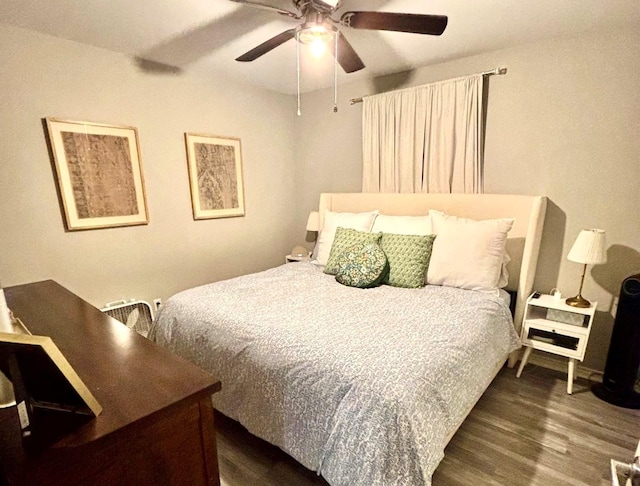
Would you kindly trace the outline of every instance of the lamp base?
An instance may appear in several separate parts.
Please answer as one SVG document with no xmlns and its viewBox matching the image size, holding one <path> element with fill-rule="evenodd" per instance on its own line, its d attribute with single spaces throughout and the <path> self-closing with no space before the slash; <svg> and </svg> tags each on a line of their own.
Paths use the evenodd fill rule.
<svg viewBox="0 0 640 486">
<path fill-rule="evenodd" d="M 583 308 L 587 308 L 591 306 L 591 304 L 588 300 L 584 299 L 580 294 L 574 297 L 568 298 L 565 301 L 566 304 L 574 307 Z"/>
</svg>

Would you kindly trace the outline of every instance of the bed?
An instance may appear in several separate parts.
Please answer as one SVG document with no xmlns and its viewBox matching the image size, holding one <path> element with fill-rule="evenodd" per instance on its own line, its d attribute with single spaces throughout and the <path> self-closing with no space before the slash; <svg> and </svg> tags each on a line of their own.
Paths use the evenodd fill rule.
<svg viewBox="0 0 640 486">
<path fill-rule="evenodd" d="M 516 292 L 513 319 L 505 291 L 486 292 L 445 285 L 403 288 L 386 285 L 363 289 L 338 284 L 334 276 L 324 273 L 325 267 L 309 262 L 287 264 L 266 271 L 186 290 L 167 300 L 157 316 L 150 338 L 217 375 L 222 380 L 223 390 L 212 398 L 216 409 L 244 425 L 252 433 L 280 447 L 306 467 L 319 473 L 333 486 L 380 485 L 428 485 L 451 437 L 510 355 L 519 348 L 518 333 L 526 297 L 530 293 L 539 250 L 546 199 L 536 196 L 423 194 L 321 194 L 319 208 L 321 229 L 334 214 L 375 212 L 388 216 L 422 216 L 436 209 L 450 216 L 478 221 L 512 218 L 505 245 L 510 258 L 503 263 L 509 273 L 506 288 Z"/>
</svg>

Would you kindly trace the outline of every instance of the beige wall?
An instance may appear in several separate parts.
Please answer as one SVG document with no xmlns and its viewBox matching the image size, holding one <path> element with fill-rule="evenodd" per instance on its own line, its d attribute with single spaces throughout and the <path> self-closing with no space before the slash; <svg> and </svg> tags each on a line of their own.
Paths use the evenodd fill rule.
<svg viewBox="0 0 640 486">
<path fill-rule="evenodd" d="M 128 58 L 114 53 L 10 27 L 0 26 L 0 280 L 4 286 L 52 278 L 98 306 L 120 298 L 164 299 L 181 289 L 278 265 L 294 243 L 290 208 L 294 206 L 293 103 L 290 97 L 214 79 L 199 80 L 188 75 L 155 75 L 142 73 Z M 150 219 L 150 225 L 100 230 L 65 232 L 41 119 L 46 117 L 131 125 L 138 128 Z M 183 138 L 184 131 L 241 137 L 246 201 L 246 217 L 196 221 L 192 217 Z"/>
<path fill-rule="evenodd" d="M 299 187 L 300 223 L 307 217 L 303 213 L 316 207 L 319 192 L 361 191 L 361 105 L 349 106 L 348 98 L 450 78 L 503 66 L 508 68 L 508 75 L 491 77 L 487 121 L 485 169 L 485 193 L 545 194 L 551 199 L 545 224 L 546 228 L 535 287 L 546 292 L 556 286 L 566 295 L 577 293 L 582 266 L 565 260 L 567 253 L 581 228 L 596 227 L 606 229 L 609 247 L 607 264 L 588 268 L 583 295 L 600 303 L 585 361 L 586 366 L 603 370 L 613 322 L 612 304 L 624 277 L 640 270 L 640 208 L 638 189 L 640 174 L 640 33 L 628 31 L 591 33 L 575 38 L 553 40 L 472 57 L 368 82 L 359 82 L 340 87 L 340 112 L 334 115 L 331 110 L 331 94 L 328 89 L 303 96 L 302 138 L 295 156 L 305 168 Z"/>
</svg>

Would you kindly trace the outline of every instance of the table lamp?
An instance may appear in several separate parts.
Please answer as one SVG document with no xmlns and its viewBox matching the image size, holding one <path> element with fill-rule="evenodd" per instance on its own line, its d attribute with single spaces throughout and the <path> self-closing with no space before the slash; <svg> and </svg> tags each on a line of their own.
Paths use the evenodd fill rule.
<svg viewBox="0 0 640 486">
<path fill-rule="evenodd" d="M 587 266 L 589 264 L 600 264 L 606 262 L 606 246 L 605 231 L 601 229 L 585 229 L 580 232 L 567 257 L 571 261 L 584 264 L 578 295 L 566 299 L 566 304 L 574 307 L 587 308 L 592 304 L 581 295 Z"/>
<path fill-rule="evenodd" d="M 319 230 L 319 212 L 317 211 L 312 211 L 309 215 L 306 227 L 306 230 L 310 232 L 318 232 Z"/>
</svg>

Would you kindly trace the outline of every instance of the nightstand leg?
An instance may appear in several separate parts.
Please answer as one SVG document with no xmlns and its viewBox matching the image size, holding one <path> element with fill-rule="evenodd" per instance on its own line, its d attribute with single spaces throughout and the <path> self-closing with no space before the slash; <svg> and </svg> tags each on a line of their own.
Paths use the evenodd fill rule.
<svg viewBox="0 0 640 486">
<path fill-rule="evenodd" d="M 526 346 L 523 355 L 521 359 L 521 362 L 517 371 L 516 378 L 520 378 L 522 372 L 530 356 L 533 349 L 534 348 Z"/>
<path fill-rule="evenodd" d="M 572 394 L 574 378 L 575 378 L 575 359 L 570 358 L 568 362 L 568 371 L 567 388 L 567 392 L 568 394 Z"/>
</svg>

